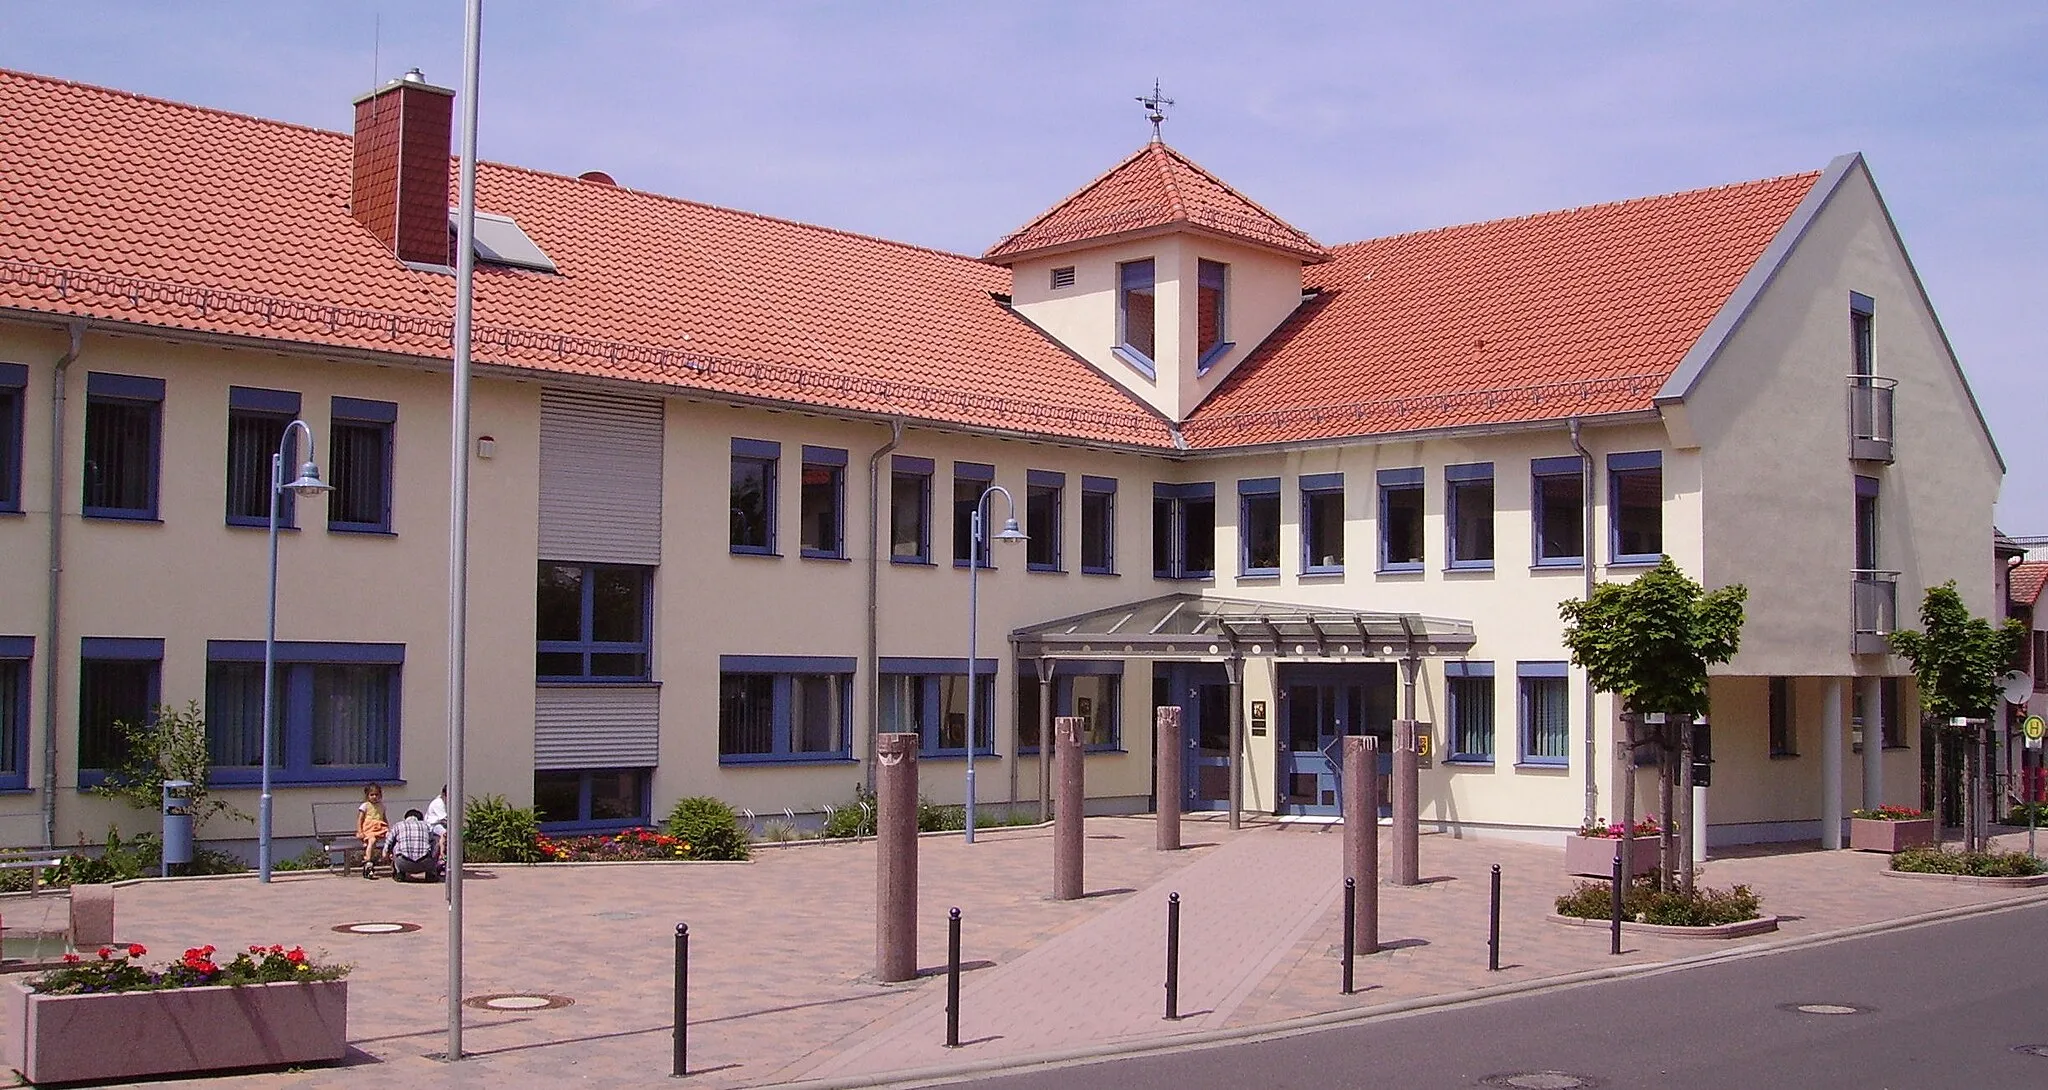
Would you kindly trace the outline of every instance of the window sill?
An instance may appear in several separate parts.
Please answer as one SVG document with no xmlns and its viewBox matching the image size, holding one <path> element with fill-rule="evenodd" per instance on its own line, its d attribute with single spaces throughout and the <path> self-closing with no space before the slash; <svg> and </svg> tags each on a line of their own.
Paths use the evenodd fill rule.
<svg viewBox="0 0 2048 1090">
<path fill-rule="evenodd" d="M 233 530 L 244 530 L 267 531 L 269 527 L 267 520 L 259 521 L 241 521 L 229 520 L 224 523 L 226 528 Z M 300 528 L 295 525 L 281 522 L 277 528 L 280 532 L 298 532 Z"/>
<path fill-rule="evenodd" d="M 1465 561 L 1454 563 L 1442 570 L 1444 574 L 1449 575 L 1478 573 L 1483 574 L 1491 574 L 1496 570 L 1492 561 Z"/>
<path fill-rule="evenodd" d="M 536 688 L 577 688 L 581 687 L 615 689 L 632 687 L 654 689 L 660 688 L 661 682 L 647 678 L 618 678 L 563 676 L 541 676 L 536 678 Z"/>
<path fill-rule="evenodd" d="M 25 514 L 19 507 L 0 507 L 0 517 L 9 516 L 21 516 Z"/>
<path fill-rule="evenodd" d="M 939 760 L 952 761 L 965 761 L 967 757 L 965 750 L 936 752 L 920 751 L 919 761 Z M 974 755 L 977 760 L 998 760 L 1001 756 L 990 750 L 988 751 L 976 751 Z"/>
<path fill-rule="evenodd" d="M 1121 574 L 1111 569 L 1092 569 L 1084 567 L 1080 572 L 1085 576 L 1117 577 Z"/>
<path fill-rule="evenodd" d="M 1299 575 L 1303 578 L 1341 578 L 1345 573 L 1345 569 L 1341 566 L 1312 566 L 1303 568 Z"/>
<path fill-rule="evenodd" d="M 803 560 L 817 560 L 841 562 L 850 562 L 851 558 L 843 554 L 805 549 L 800 554 Z"/>
<path fill-rule="evenodd" d="M 273 770 L 271 780 L 272 788 L 329 788 L 342 784 L 360 785 L 372 781 L 391 787 L 403 785 L 403 781 L 395 779 L 395 767 L 363 767 L 337 768 L 327 772 L 316 772 Z M 257 789 L 261 787 L 260 768 L 225 770 L 215 767 L 209 774 L 209 787 L 215 789 Z"/>
<path fill-rule="evenodd" d="M 1492 768 L 1495 764 L 1494 759 L 1489 757 L 1454 757 L 1443 760 L 1444 765 L 1456 767 L 1483 768 Z"/>
<path fill-rule="evenodd" d="M 155 512 L 130 512 L 99 509 L 87 509 L 81 512 L 81 517 L 88 520 L 132 523 L 163 524 L 163 520 Z"/>
<path fill-rule="evenodd" d="M 330 534 L 345 534 L 355 536 L 393 538 L 398 536 L 395 531 L 385 526 L 376 526 L 365 524 L 330 524 L 326 527 Z"/>
<path fill-rule="evenodd" d="M 783 555 L 771 549 L 747 547 L 729 547 L 729 555 L 736 556 L 758 557 L 765 559 L 781 559 Z"/>
<path fill-rule="evenodd" d="M 1582 559 L 1578 558 L 1570 559 L 1540 560 L 1530 565 L 1531 571 L 1578 571 L 1583 569 L 1585 565 Z"/>
<path fill-rule="evenodd" d="M 996 566 L 991 563 L 986 562 L 977 564 L 971 564 L 967 561 L 959 559 L 955 559 L 951 564 L 955 569 L 964 570 L 973 567 L 983 571 L 992 571 L 997 570 Z"/>
<path fill-rule="evenodd" d="M 1795 752 L 1789 752 L 1785 753 L 1770 753 L 1768 759 L 1774 761 L 1781 761 L 1798 759 L 1801 755 Z"/>
<path fill-rule="evenodd" d="M 718 761 L 721 766 L 842 765 L 855 763 L 854 758 L 847 752 L 833 754 L 721 754 Z"/>
<path fill-rule="evenodd" d="M 1156 379 L 1156 365 L 1147 356 L 1133 348 L 1121 344 L 1112 347 L 1111 351 L 1113 356 L 1148 379 Z"/>
<path fill-rule="evenodd" d="M 1214 582 L 1214 572 L 1199 572 L 1177 575 L 1155 571 L 1154 576 L 1155 580 L 1178 582 Z"/>
<path fill-rule="evenodd" d="M 912 557 L 903 557 L 893 556 L 889 559 L 891 564 L 896 565 L 918 567 L 936 567 L 935 562 L 929 559 Z"/>
<path fill-rule="evenodd" d="M 1282 574 L 1278 568 L 1262 569 L 1241 570 L 1237 578 L 1242 581 L 1277 582 Z"/>
<path fill-rule="evenodd" d="M 1027 572 L 1056 575 L 1062 575 L 1067 574 L 1064 568 L 1053 566 L 1027 565 Z"/>
<path fill-rule="evenodd" d="M 1233 351 L 1236 346 L 1234 342 L 1224 341 L 1213 346 L 1201 355 L 1198 361 L 1197 372 L 1198 377 L 1206 376 L 1216 363 Z"/>
<path fill-rule="evenodd" d="M 1626 555 L 1610 559 L 1607 565 L 1610 569 L 1619 568 L 1652 567 L 1660 563 L 1662 558 L 1661 554 L 1653 556 L 1644 556 Z"/>
<path fill-rule="evenodd" d="M 1129 751 L 1122 747 L 1121 743 L 1101 744 L 1091 743 L 1084 745 L 1084 754 L 1127 754 Z M 1029 746 L 1020 746 L 1018 753 L 1019 758 L 1031 757 L 1036 758 L 1040 753 L 1039 747 L 1033 745 Z"/>
<path fill-rule="evenodd" d="M 1424 564 L 1417 563 L 1413 564 L 1384 565 L 1376 570 L 1376 574 L 1382 576 L 1421 576 L 1427 573 Z"/>
<path fill-rule="evenodd" d="M 1568 772 L 1570 767 L 1567 760 L 1547 761 L 1525 759 L 1517 762 L 1514 766 L 1518 771 L 1528 771 L 1562 773 Z"/>
</svg>

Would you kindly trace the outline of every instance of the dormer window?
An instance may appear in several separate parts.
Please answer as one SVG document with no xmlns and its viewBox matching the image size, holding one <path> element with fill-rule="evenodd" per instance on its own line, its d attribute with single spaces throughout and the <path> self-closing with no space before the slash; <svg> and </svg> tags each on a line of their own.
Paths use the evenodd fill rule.
<svg viewBox="0 0 2048 1090">
<path fill-rule="evenodd" d="M 1228 266 L 1224 263 L 1203 259 L 1198 262 L 1197 324 L 1198 328 L 1198 370 L 1206 371 L 1213 361 L 1234 347 L 1227 339 L 1226 311 Z"/>
<path fill-rule="evenodd" d="M 1129 361 L 1149 375 L 1152 371 L 1156 346 L 1155 279 L 1155 265 L 1152 259 L 1119 264 L 1118 323 L 1119 348 Z"/>
</svg>

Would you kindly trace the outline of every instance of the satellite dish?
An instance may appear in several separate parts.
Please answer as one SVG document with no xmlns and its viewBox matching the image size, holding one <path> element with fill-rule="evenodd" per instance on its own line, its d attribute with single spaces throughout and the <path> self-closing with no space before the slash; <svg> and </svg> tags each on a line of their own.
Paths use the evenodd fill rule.
<svg viewBox="0 0 2048 1090">
<path fill-rule="evenodd" d="M 2025 705 L 2032 694 L 2033 686 L 2032 678 L 2024 672 L 2015 670 L 2007 672 L 2000 679 L 2001 690 L 2005 700 L 2009 703 L 2017 705 Z"/>
</svg>

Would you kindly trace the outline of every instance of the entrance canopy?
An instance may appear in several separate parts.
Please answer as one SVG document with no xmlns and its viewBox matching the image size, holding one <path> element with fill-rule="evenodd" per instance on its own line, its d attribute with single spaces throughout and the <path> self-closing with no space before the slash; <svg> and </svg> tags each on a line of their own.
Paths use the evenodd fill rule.
<svg viewBox="0 0 2048 1090">
<path fill-rule="evenodd" d="M 1018 629 L 1010 637 L 1020 658 L 1241 658 L 1245 657 L 1405 659 L 1466 653 L 1476 642 L 1471 622 L 1405 613 L 1361 612 L 1291 604 L 1206 597 L 1190 593 L 1177 593 Z"/>
</svg>

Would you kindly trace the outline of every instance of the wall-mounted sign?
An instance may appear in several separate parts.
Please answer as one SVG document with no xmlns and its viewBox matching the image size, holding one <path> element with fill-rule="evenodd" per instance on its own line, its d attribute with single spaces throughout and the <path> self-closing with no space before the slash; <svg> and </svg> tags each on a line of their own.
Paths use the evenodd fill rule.
<svg viewBox="0 0 2048 1090">
<path fill-rule="evenodd" d="M 1250 702 L 1250 732 L 1252 736 L 1259 737 L 1267 736 L 1268 731 L 1267 702 L 1263 700 L 1255 700 Z"/>
</svg>

